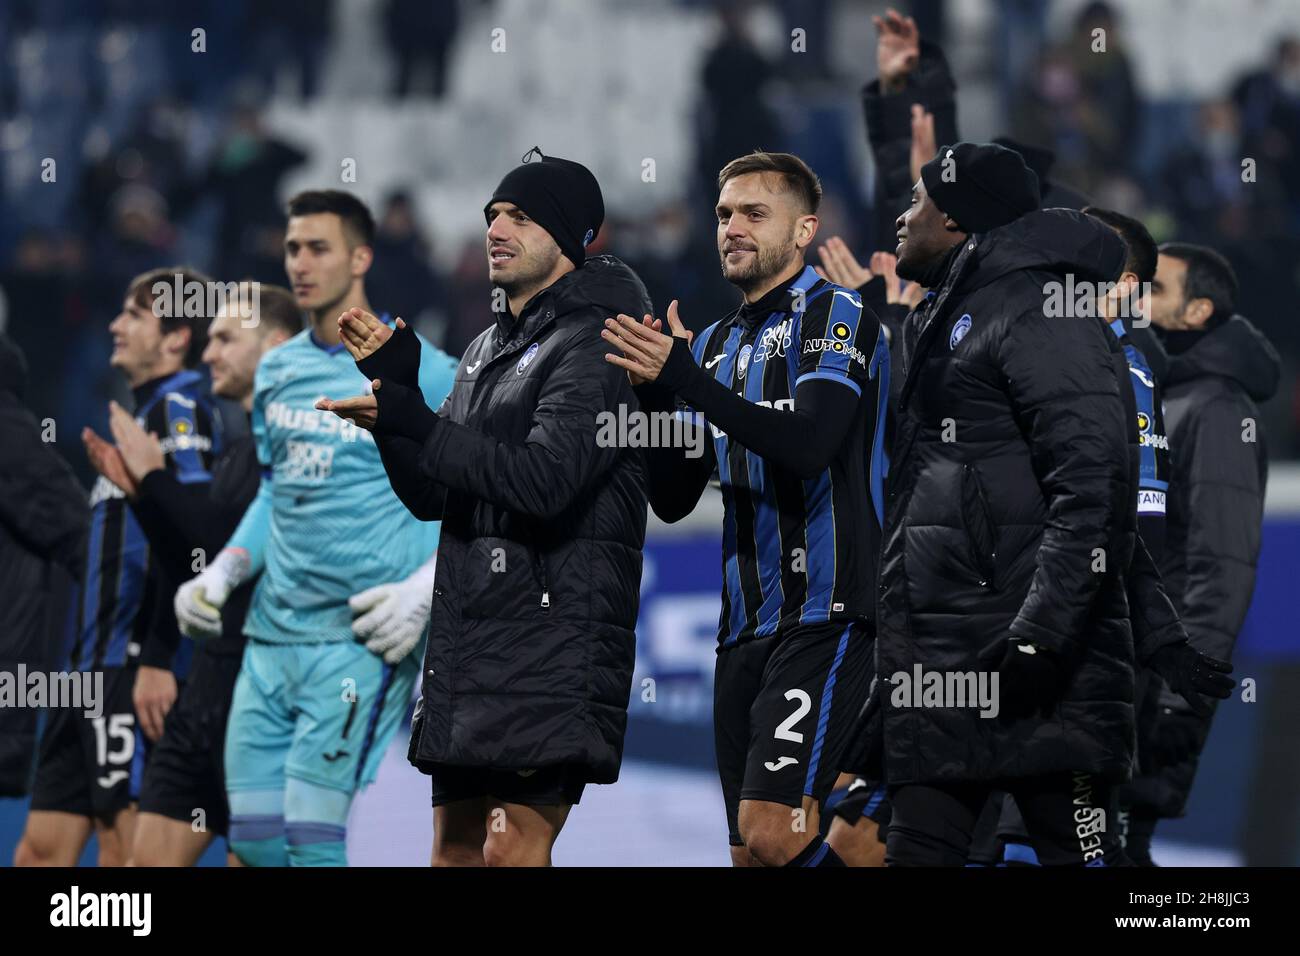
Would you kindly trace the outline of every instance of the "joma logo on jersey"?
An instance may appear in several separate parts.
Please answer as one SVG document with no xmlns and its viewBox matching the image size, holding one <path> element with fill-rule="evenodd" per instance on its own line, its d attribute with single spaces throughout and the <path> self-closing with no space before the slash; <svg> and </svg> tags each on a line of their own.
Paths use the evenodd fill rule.
<svg viewBox="0 0 1300 956">
<path fill-rule="evenodd" d="M 319 411 L 313 408 L 295 408 L 283 402 L 271 402 L 266 406 L 265 421 L 267 426 L 312 433 L 318 433 L 325 437 L 338 436 L 341 440 L 349 442 L 356 441 L 359 435 L 366 441 L 373 443 L 373 436 L 367 431 L 359 428 L 353 423 L 339 418 L 332 413 Z"/>
</svg>

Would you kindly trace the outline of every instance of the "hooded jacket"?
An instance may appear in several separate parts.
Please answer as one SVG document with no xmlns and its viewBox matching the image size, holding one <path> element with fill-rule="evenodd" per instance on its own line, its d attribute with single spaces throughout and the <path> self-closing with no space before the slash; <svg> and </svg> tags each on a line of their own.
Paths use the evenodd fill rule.
<svg viewBox="0 0 1300 956">
<path fill-rule="evenodd" d="M 58 598 L 66 592 L 67 576 L 78 576 L 84 563 L 85 537 L 89 522 L 88 498 L 66 462 L 43 437 L 40 423 L 21 401 L 27 373 L 22 353 L 8 337 L 0 334 L 0 671 L 16 676 L 19 663 L 29 672 L 53 670 L 64 650 L 59 639 L 62 622 Z M 27 792 L 36 742 L 37 709 L 0 705 L 0 796 L 18 796 Z M 15 688 L 24 693 L 25 684 Z"/>
<path fill-rule="evenodd" d="M 652 310 L 643 285 L 632 270 L 614 257 L 600 256 L 567 274 L 528 301 L 517 320 L 506 311 L 471 344 L 462 358 L 453 387 L 423 445 L 404 437 L 378 437 L 393 489 L 417 518 L 442 521 L 420 708 L 414 723 L 409 758 L 424 771 L 447 765 L 523 770 L 561 763 L 581 768 L 589 782 L 609 783 L 618 779 L 632 675 L 648 485 L 641 451 L 598 441 L 604 412 L 617 416 L 620 404 L 635 410 L 636 400 L 625 373 L 604 358 L 608 349 L 600 334 L 605 319 L 620 312 L 640 316 Z"/>
<path fill-rule="evenodd" d="M 1145 548 L 1137 547 L 1136 506 L 1139 452 L 1135 405 L 1123 349 L 1102 318 L 1054 316 L 1046 303 L 1051 283 L 1113 280 L 1124 262 L 1124 244 L 1112 230 L 1074 210 L 1038 210 L 956 247 L 944 279 L 908 319 L 904 330 L 905 366 L 889 485 L 881 574 L 877 648 L 886 776 L 889 783 L 984 781 L 1072 771 L 1127 780 L 1133 760 L 1135 641 L 1141 658 L 1183 636 Z M 982 717 L 977 706 L 921 706 L 900 687 L 918 675 L 994 672 L 1010 637 L 1031 642 L 1053 652 L 1067 675 L 1063 695 L 1047 718 Z M 1137 612 L 1130 623 L 1129 589 Z"/>
<path fill-rule="evenodd" d="M 1229 662 L 1253 595 L 1259 551 L 1268 464 L 1257 404 L 1275 395 L 1280 379 L 1280 357 L 1265 336 L 1246 318 L 1236 316 L 1198 337 L 1190 348 L 1169 354 L 1165 385 L 1165 412 L 1171 455 L 1166 544 L 1160 571 L 1196 650 Z M 1211 720 L 1192 713 L 1182 698 L 1163 688 L 1157 720 L 1191 721 L 1197 744 L 1194 754 L 1178 764 L 1145 766 L 1135 786 L 1134 803 L 1166 817 L 1182 816 Z"/>
</svg>

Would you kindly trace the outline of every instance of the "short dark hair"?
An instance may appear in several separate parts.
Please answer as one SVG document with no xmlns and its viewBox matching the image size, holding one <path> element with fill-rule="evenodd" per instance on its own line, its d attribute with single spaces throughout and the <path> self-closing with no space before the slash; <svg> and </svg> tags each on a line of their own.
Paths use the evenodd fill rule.
<svg viewBox="0 0 1300 956">
<path fill-rule="evenodd" d="M 304 327 L 303 314 L 293 294 L 286 288 L 268 283 L 257 282 L 258 331 L 264 336 L 274 330 L 281 330 L 291 337 L 301 332 Z M 249 316 L 251 310 L 254 280 L 244 279 L 239 282 L 235 293 L 239 301 L 230 304 L 238 308 L 241 318 Z"/>
<path fill-rule="evenodd" d="M 158 314 L 153 308 L 157 297 L 154 290 L 156 285 L 161 284 L 174 288 L 176 277 L 180 276 L 182 301 L 176 303 L 172 294 L 173 308 L 167 311 L 176 314 L 158 315 L 161 331 L 166 334 L 183 327 L 190 330 L 190 340 L 183 363 L 186 368 L 194 368 L 199 364 L 207 343 L 207 329 L 212 317 L 206 313 L 195 316 L 186 316 L 183 309 L 185 290 L 193 281 L 204 286 L 204 303 L 208 301 L 207 288 L 213 280 L 205 274 L 189 266 L 177 265 L 148 271 L 133 278 L 128 286 L 127 298 L 140 307 Z"/>
<path fill-rule="evenodd" d="M 1159 246 L 1159 253 L 1179 259 L 1187 265 L 1184 286 L 1185 302 L 1197 298 L 1206 298 L 1211 302 L 1214 310 L 1212 318 L 1227 319 L 1235 310 L 1239 286 L 1234 270 L 1223 256 L 1211 248 L 1190 243 L 1168 242 Z"/>
<path fill-rule="evenodd" d="M 301 192 L 292 197 L 286 205 L 287 216 L 292 217 L 332 212 L 340 218 L 345 234 L 353 246 L 373 244 L 376 229 L 374 219 L 368 207 L 359 199 L 347 192 L 332 189 L 328 190 L 310 190 Z"/>
<path fill-rule="evenodd" d="M 757 150 L 732 160 L 723 167 L 718 176 L 718 189 L 722 189 L 728 180 L 746 174 L 758 172 L 775 172 L 781 175 L 787 189 L 795 193 L 808 213 L 817 213 L 822 195 L 822 189 L 819 178 L 803 160 L 794 154 Z"/>
<path fill-rule="evenodd" d="M 1124 241 L 1128 251 L 1123 271 L 1135 273 L 1140 283 L 1149 283 L 1154 280 L 1158 259 L 1158 248 L 1146 227 L 1138 220 L 1113 210 L 1088 205 L 1081 212 L 1111 227 Z"/>
</svg>

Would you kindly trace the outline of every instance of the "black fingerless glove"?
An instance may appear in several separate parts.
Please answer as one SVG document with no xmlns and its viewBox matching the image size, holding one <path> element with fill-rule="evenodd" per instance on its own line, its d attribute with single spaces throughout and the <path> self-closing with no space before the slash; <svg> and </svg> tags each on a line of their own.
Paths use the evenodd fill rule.
<svg viewBox="0 0 1300 956">
<path fill-rule="evenodd" d="M 672 348 L 656 380 L 662 386 L 677 392 L 690 381 L 691 377 L 699 372 L 691 351 L 691 346 L 684 337 L 674 337 Z"/>
<path fill-rule="evenodd" d="M 418 389 L 421 348 L 419 339 L 410 325 L 403 328 L 394 328 L 392 336 L 381 346 L 368 356 L 356 362 L 359 370 L 369 379 L 379 379 L 384 382 L 411 387 Z"/>
<path fill-rule="evenodd" d="M 390 380 L 381 379 L 381 386 L 374 391 L 377 404 L 377 416 L 374 434 L 388 436 L 394 435 L 406 437 L 423 444 L 438 422 L 438 415 L 428 407 L 419 388 L 394 383 Z"/>
</svg>

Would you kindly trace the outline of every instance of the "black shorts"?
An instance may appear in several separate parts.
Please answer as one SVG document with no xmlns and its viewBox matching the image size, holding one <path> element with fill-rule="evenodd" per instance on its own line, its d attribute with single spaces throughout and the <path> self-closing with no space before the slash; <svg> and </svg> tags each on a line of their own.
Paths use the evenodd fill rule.
<svg viewBox="0 0 1300 956">
<path fill-rule="evenodd" d="M 240 670 L 241 654 L 211 654 L 201 643 L 195 650 L 188 678 L 165 722 L 162 737 L 153 748 L 141 788 L 139 810 L 192 824 L 223 836 L 227 833 L 229 818 L 224 772 L 224 739 L 236 679 Z"/>
<path fill-rule="evenodd" d="M 102 704 L 99 717 L 84 717 L 85 709 L 63 708 L 51 710 L 40 744 L 39 759 L 30 808 L 34 811 L 64 812 L 90 818 L 111 826 L 119 813 L 137 801 L 148 747 L 134 715 L 132 698 L 137 666 L 103 668 Z"/>
<path fill-rule="evenodd" d="M 571 806 L 579 803 L 587 781 L 587 768 L 573 765 L 551 765 L 528 771 L 518 771 L 479 767 L 470 767 L 439 764 L 430 769 L 432 788 L 432 805 L 436 807 L 463 800 L 489 798 L 503 802 L 528 806 Z"/>
<path fill-rule="evenodd" d="M 850 786 L 848 791 L 831 809 L 832 815 L 840 817 L 852 826 L 857 824 L 862 819 L 869 819 L 878 824 L 882 837 L 891 815 L 891 805 L 883 784 L 860 777 L 856 777 Z"/>
<path fill-rule="evenodd" d="M 762 800 L 798 808 L 809 795 L 820 803 L 830 793 L 841 770 L 842 759 L 854 735 L 870 685 L 873 668 L 873 629 L 865 622 L 833 622 L 799 627 L 718 651 L 714 684 L 714 722 L 716 755 L 728 821 L 730 844 L 743 845 L 738 826 L 739 804 L 744 800 Z"/>
</svg>

